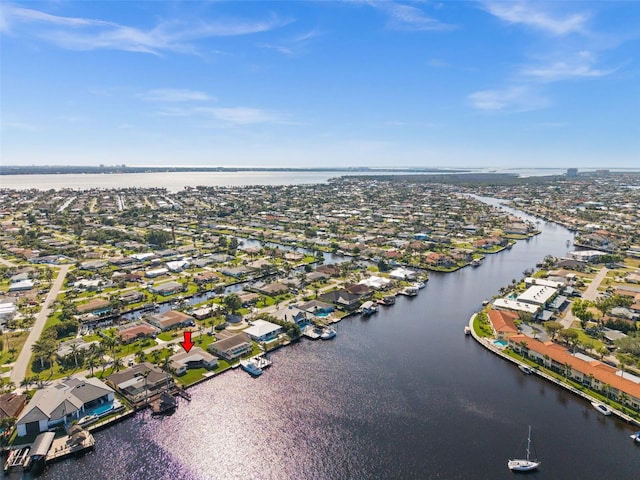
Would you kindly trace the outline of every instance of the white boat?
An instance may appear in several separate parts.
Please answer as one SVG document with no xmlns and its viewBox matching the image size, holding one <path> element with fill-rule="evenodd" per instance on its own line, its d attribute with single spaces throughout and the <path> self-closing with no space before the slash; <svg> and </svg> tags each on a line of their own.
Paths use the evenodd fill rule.
<svg viewBox="0 0 640 480">
<path fill-rule="evenodd" d="M 99 418 L 97 415 L 89 415 L 81 418 L 81 419 L 76 423 L 81 426 L 86 425 L 95 421 Z"/>
<path fill-rule="evenodd" d="M 631 435 L 630 436 L 633 440 L 636 443 L 640 443 L 640 431 L 638 431 Z"/>
<path fill-rule="evenodd" d="M 518 367 L 523 373 L 528 375 L 533 373 L 533 371 L 530 367 L 523 365 L 518 365 Z"/>
<path fill-rule="evenodd" d="M 540 461 L 534 460 L 531 459 L 532 442 L 531 439 L 531 426 L 529 426 L 529 431 L 527 440 L 526 459 L 510 459 L 508 462 L 508 468 L 513 471 L 522 472 L 532 471 L 538 468 L 541 463 Z M 535 451 L 532 457 L 535 458 Z"/>
<path fill-rule="evenodd" d="M 320 337 L 321 339 L 326 340 L 333 338 L 336 336 L 336 330 L 330 327 L 326 327 L 328 328 L 324 328 L 322 333 Z"/>
<path fill-rule="evenodd" d="M 422 289 L 426 287 L 426 284 L 424 282 L 420 281 L 419 281 L 414 284 L 418 289 Z"/>
<path fill-rule="evenodd" d="M 240 363 L 241 368 L 247 372 L 251 375 L 255 377 L 260 376 L 263 372 L 254 359 L 250 359 L 246 360 L 241 360 Z"/>
<path fill-rule="evenodd" d="M 464 327 L 464 331 L 465 335 L 470 335 L 471 333 L 471 329 L 468 325 Z"/>
<path fill-rule="evenodd" d="M 594 409 L 600 413 L 607 416 L 611 415 L 612 412 L 608 407 L 601 403 L 593 401 L 591 404 L 592 405 Z"/>
</svg>

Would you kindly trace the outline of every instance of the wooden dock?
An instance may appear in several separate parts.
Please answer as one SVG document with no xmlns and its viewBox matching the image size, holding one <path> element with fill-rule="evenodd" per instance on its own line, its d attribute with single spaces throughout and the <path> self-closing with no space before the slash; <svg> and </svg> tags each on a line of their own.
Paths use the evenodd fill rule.
<svg viewBox="0 0 640 480">
<path fill-rule="evenodd" d="M 89 432 L 80 428 L 74 431 L 75 426 L 71 428 L 69 435 L 54 439 L 50 449 L 46 457 L 46 463 L 50 463 L 58 461 L 73 455 L 80 454 L 94 448 L 95 444 L 95 440 L 92 434 Z"/>
</svg>

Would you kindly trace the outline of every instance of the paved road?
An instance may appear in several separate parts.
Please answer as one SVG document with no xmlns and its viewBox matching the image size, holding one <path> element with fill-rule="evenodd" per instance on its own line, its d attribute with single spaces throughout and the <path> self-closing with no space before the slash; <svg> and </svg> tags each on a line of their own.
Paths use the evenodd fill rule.
<svg viewBox="0 0 640 480">
<path fill-rule="evenodd" d="M 593 279 L 581 296 L 583 300 L 595 301 L 598 297 L 600 293 L 598 290 L 598 288 L 608 272 L 608 270 L 606 267 L 602 267 L 602 268 Z M 572 314 L 571 309 L 568 309 L 567 313 L 564 318 L 560 320 L 560 322 L 564 328 L 570 328 L 574 321 L 580 321 Z"/>
<path fill-rule="evenodd" d="M 58 275 L 54 281 L 48 294 L 37 317 L 29 335 L 11 371 L 10 380 L 19 386 L 26 374 L 29 361 L 32 354 L 31 350 L 34 343 L 40 338 L 50 312 L 51 307 L 62 287 L 65 278 L 72 265 L 61 265 Z"/>
</svg>

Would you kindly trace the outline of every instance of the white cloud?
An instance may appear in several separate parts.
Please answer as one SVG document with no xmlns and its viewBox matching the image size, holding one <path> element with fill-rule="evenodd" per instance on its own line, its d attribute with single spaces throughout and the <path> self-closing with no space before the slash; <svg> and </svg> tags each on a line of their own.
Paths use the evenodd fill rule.
<svg viewBox="0 0 640 480">
<path fill-rule="evenodd" d="M 204 101 L 216 100 L 214 98 L 203 92 L 184 89 L 170 89 L 156 89 L 137 95 L 141 98 L 148 101 L 172 103 L 177 102 Z"/>
<path fill-rule="evenodd" d="M 515 24 L 521 24 L 541 30 L 556 35 L 566 35 L 572 33 L 584 33 L 586 30 L 586 24 L 589 19 L 589 14 L 585 13 L 576 13 L 563 16 L 554 16 L 546 10 L 549 6 L 549 3 L 522 1 L 496 2 L 492 1 L 484 4 L 486 11 L 495 16 L 508 23 Z"/>
<path fill-rule="evenodd" d="M 518 112 L 534 110 L 549 106 L 549 101 L 527 86 L 513 86 L 503 89 L 486 90 L 478 91 L 468 95 L 468 99 L 472 107 L 479 110 L 488 111 L 501 111 Z"/>
<path fill-rule="evenodd" d="M 389 27 L 402 30 L 425 31 L 437 31 L 450 30 L 456 27 L 450 24 L 444 23 L 425 14 L 420 8 L 392 1 L 382 0 L 373 0 L 363 2 L 385 13 L 389 18 Z"/>
<path fill-rule="evenodd" d="M 66 49 L 83 51 L 101 49 L 108 49 L 148 53 L 159 55 L 162 51 L 173 51 L 185 53 L 195 53 L 195 47 L 190 43 L 204 38 L 213 37 L 246 35 L 269 31 L 284 26 L 292 21 L 273 15 L 266 19 L 253 21 L 230 19 L 215 22 L 204 20 L 197 22 L 184 22 L 177 20 L 159 22 L 152 28 L 145 30 L 116 23 L 92 19 L 58 16 L 35 10 L 6 5 L 3 12 L 2 23 L 2 30 L 17 35 L 36 37 L 48 41 Z"/>
<path fill-rule="evenodd" d="M 606 76 L 614 72 L 615 68 L 606 70 L 595 68 L 596 57 L 591 53 L 587 51 L 581 51 L 573 58 L 555 61 L 548 64 L 526 67 L 521 72 L 523 75 L 545 81 L 555 81 L 574 78 L 589 78 Z"/>
<path fill-rule="evenodd" d="M 228 123 L 244 125 L 244 124 L 267 123 L 272 123 L 278 120 L 276 116 L 263 110 L 254 108 L 242 107 L 229 107 L 225 108 L 214 108 L 212 111 L 215 117 Z"/>
<path fill-rule="evenodd" d="M 166 109 L 158 113 L 160 116 L 177 117 L 204 117 L 216 119 L 230 125 L 244 125 L 266 123 L 281 123 L 281 119 L 279 115 L 258 108 L 244 107 L 194 107 L 190 108 L 172 108 Z"/>
<path fill-rule="evenodd" d="M 284 40 L 279 43 L 259 43 L 260 48 L 270 49 L 289 56 L 293 56 L 305 52 L 311 40 L 321 35 L 321 32 L 317 30 L 313 30 Z"/>
</svg>

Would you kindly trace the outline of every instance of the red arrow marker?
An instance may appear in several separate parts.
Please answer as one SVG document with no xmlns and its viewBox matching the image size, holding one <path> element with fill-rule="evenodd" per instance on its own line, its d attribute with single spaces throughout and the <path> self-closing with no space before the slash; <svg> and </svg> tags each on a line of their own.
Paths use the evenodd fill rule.
<svg viewBox="0 0 640 480">
<path fill-rule="evenodd" d="M 186 352 L 188 353 L 193 346 L 195 344 L 191 341 L 191 337 L 192 333 L 188 331 L 184 331 L 184 341 L 180 343 Z"/>
</svg>

